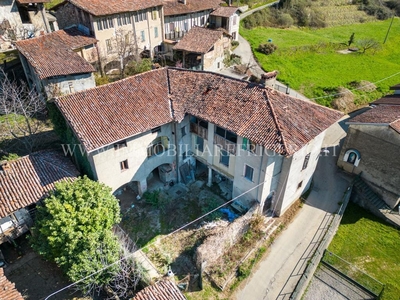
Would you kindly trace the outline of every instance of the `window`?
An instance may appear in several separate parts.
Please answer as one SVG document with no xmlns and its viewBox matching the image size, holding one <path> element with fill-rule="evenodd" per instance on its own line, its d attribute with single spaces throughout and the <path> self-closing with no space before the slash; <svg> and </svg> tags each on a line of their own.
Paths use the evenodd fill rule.
<svg viewBox="0 0 400 300">
<path fill-rule="evenodd" d="M 147 20 L 147 12 L 144 10 L 140 11 L 135 14 L 135 22 L 139 22 Z"/>
<path fill-rule="evenodd" d="M 154 27 L 154 37 L 157 38 L 158 38 L 158 27 Z"/>
<path fill-rule="evenodd" d="M 144 42 L 145 42 L 145 32 L 143 29 L 141 32 L 141 41 Z"/>
<path fill-rule="evenodd" d="M 220 69 L 220 62 L 217 63 L 217 68 Z"/>
<path fill-rule="evenodd" d="M 128 169 L 129 168 L 128 164 L 128 160 L 123 160 L 125 161 L 120 162 L 120 169 L 123 171 Z"/>
<path fill-rule="evenodd" d="M 360 155 L 359 151 L 358 151 L 354 149 L 350 149 L 348 150 L 347 150 L 343 158 L 343 160 L 347 162 L 348 163 L 352 164 L 356 167 L 358 166 L 361 159 L 361 155 Z"/>
<path fill-rule="evenodd" d="M 74 87 L 73 82 L 68 82 L 69 90 L 70 93 L 73 93 L 74 91 Z"/>
<path fill-rule="evenodd" d="M 254 169 L 251 167 L 247 165 L 245 165 L 244 173 L 244 177 L 249 180 L 252 181 L 253 181 L 253 177 Z"/>
<path fill-rule="evenodd" d="M 208 129 L 208 122 L 196 117 L 192 116 L 191 115 L 190 122 L 193 123 L 194 123 L 206 129 Z"/>
<path fill-rule="evenodd" d="M 297 189 L 298 187 L 298 189 L 302 187 L 303 181 L 301 181 L 298 185 Z"/>
<path fill-rule="evenodd" d="M 108 22 L 109 28 L 113 28 L 114 26 L 113 18 L 111 17 L 109 17 L 107 18 Z"/>
<path fill-rule="evenodd" d="M 226 139 L 227 140 L 233 142 L 231 143 L 236 143 L 237 141 L 237 135 L 234 133 L 217 126 L 216 129 L 216 134 Z"/>
<path fill-rule="evenodd" d="M 157 9 L 153 9 L 152 12 L 152 20 L 156 20 L 158 16 L 158 12 Z"/>
<path fill-rule="evenodd" d="M 124 19 L 123 16 L 119 15 L 117 18 L 117 24 L 118 26 L 122 26 L 122 19 Z"/>
<path fill-rule="evenodd" d="M 181 136 L 184 137 L 187 133 L 187 127 L 185 126 L 181 128 Z"/>
<path fill-rule="evenodd" d="M 256 144 L 250 140 L 246 138 L 243 138 L 242 147 L 243 150 L 246 150 L 252 153 L 256 153 Z"/>
<path fill-rule="evenodd" d="M 114 144 L 114 150 L 118 150 L 122 148 L 127 147 L 127 145 L 126 140 L 122 140 L 124 141 L 120 141 Z"/>
<path fill-rule="evenodd" d="M 236 34 L 238 33 L 234 32 L 232 34 L 232 39 L 235 40 L 236 40 Z"/>
<path fill-rule="evenodd" d="M 102 21 L 101 20 L 97 20 L 97 29 L 100 30 L 98 31 L 103 30 L 102 23 Z"/>
<path fill-rule="evenodd" d="M 117 18 L 117 22 L 119 27 L 120 26 L 130 24 L 131 24 L 131 19 L 129 13 L 125 13 L 127 14 L 120 14 Z"/>
<path fill-rule="evenodd" d="M 175 26 L 173 22 L 169 23 L 169 27 L 171 33 L 172 32 L 175 30 Z"/>
<path fill-rule="evenodd" d="M 229 154 L 228 152 L 224 150 L 220 150 L 220 163 L 228 167 L 229 165 Z"/>
<path fill-rule="evenodd" d="M 184 152 L 182 155 L 182 160 L 185 160 L 187 157 L 187 152 Z"/>
<path fill-rule="evenodd" d="M 303 163 L 302 170 L 306 169 L 307 168 L 311 153 L 310 153 L 306 155 Z"/>
<path fill-rule="evenodd" d="M 167 150 L 168 150 L 168 137 L 164 136 L 154 139 L 153 142 L 148 146 L 147 151 L 147 156 L 149 157 L 160 154 Z"/>
<path fill-rule="evenodd" d="M 152 129 L 151 130 L 152 133 L 161 132 L 161 127 L 159 126 L 160 127 L 156 127 Z"/>
<path fill-rule="evenodd" d="M 129 24 L 131 24 L 131 17 L 129 13 L 126 13 L 124 16 L 124 25 Z"/>
<path fill-rule="evenodd" d="M 205 16 L 201 17 L 200 22 L 200 24 L 202 27 L 205 23 L 205 17 L 203 17 Z"/>
<path fill-rule="evenodd" d="M 233 25 L 236 25 L 237 23 L 237 18 L 236 14 L 233 18 Z"/>
<path fill-rule="evenodd" d="M 107 39 L 106 42 L 106 48 L 108 53 L 112 52 L 112 46 L 111 39 Z"/>
<path fill-rule="evenodd" d="M 195 149 L 196 149 L 201 152 L 205 151 L 204 150 L 204 139 L 199 136 L 196 136 L 196 142 Z"/>
</svg>

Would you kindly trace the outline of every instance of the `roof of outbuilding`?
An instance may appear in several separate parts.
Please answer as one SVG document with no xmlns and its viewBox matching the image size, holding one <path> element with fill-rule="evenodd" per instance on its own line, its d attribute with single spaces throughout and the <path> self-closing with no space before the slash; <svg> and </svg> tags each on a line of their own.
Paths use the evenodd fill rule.
<svg viewBox="0 0 400 300">
<path fill-rule="evenodd" d="M 111 0 L 107 1 L 99 0 L 67 0 L 76 6 L 89 13 L 95 16 L 99 16 L 108 15 L 126 12 L 131 12 L 141 10 L 148 8 L 160 6 L 162 5 L 162 0 Z"/>
<path fill-rule="evenodd" d="M 187 113 L 206 120 L 233 132 L 280 154 L 291 155 L 342 117 L 342 113 L 310 102 L 301 100 L 259 85 L 209 72 L 184 70 L 171 68 L 163 68 L 134 76 L 117 82 L 58 98 L 56 103 L 85 148 L 89 152 L 151 129 L 174 120 L 180 122 Z"/>
<path fill-rule="evenodd" d="M 238 7 L 228 6 L 226 7 L 219 7 L 209 15 L 213 16 L 226 17 L 228 18 L 234 14 L 238 11 Z"/>
<path fill-rule="evenodd" d="M 212 47 L 222 36 L 224 34 L 223 31 L 218 30 L 214 30 L 201 27 L 193 27 L 173 48 L 173 50 L 178 50 L 191 52 L 204 54 L 208 52 Z"/>
<path fill-rule="evenodd" d="M 19 291 L 15 288 L 15 284 L 9 281 L 5 275 L 4 276 L 4 272 L 3 268 L 0 268 L 0 299 L 9 300 L 22 300 L 24 299 Z"/>
<path fill-rule="evenodd" d="M 211 10 L 219 7 L 223 0 L 186 0 L 186 4 L 183 3 L 177 0 L 163 0 L 164 10 L 164 16 L 178 15 L 207 10 Z"/>
<path fill-rule="evenodd" d="M 34 68 L 40 79 L 64 75 L 86 73 L 90 73 L 95 71 L 94 67 L 78 54 L 72 50 L 83 47 L 97 42 L 98 41 L 94 38 L 86 36 L 75 27 L 70 28 L 53 32 L 49 34 L 30 39 L 20 41 L 16 42 L 16 47 L 32 66 Z"/>
<path fill-rule="evenodd" d="M 47 196 L 49 191 L 53 190 L 56 182 L 63 181 L 72 181 L 80 174 L 70 160 L 61 153 L 57 151 L 40 151 L 7 163 L 2 165 L 2 171 L 0 171 L 0 219 L 17 210 L 27 206 L 36 202 Z"/>
<path fill-rule="evenodd" d="M 175 284 L 168 280 L 161 280 L 152 285 L 149 286 L 139 292 L 132 300 L 186 300 L 186 298 L 181 292 Z"/>
<path fill-rule="evenodd" d="M 378 106 L 371 108 L 365 112 L 361 114 L 356 116 L 348 121 L 349 123 L 353 123 L 384 124 L 389 124 L 396 121 L 400 119 L 400 106 L 396 105 L 378 105 Z"/>
<path fill-rule="evenodd" d="M 392 95 L 388 95 L 381 98 L 369 104 L 374 105 L 400 105 L 400 94 L 396 94 Z"/>
</svg>

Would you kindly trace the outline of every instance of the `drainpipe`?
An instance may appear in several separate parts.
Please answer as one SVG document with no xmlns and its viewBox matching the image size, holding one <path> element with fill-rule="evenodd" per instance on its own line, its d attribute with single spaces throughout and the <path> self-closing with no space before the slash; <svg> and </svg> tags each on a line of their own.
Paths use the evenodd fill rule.
<svg viewBox="0 0 400 300">
<path fill-rule="evenodd" d="M 263 147 L 261 147 L 262 153 L 260 166 L 259 171 L 258 181 L 257 184 L 259 184 L 260 184 L 260 181 L 262 168 L 263 164 L 264 152 L 265 148 Z M 259 185 L 258 185 L 257 190 L 257 199 L 260 199 L 260 208 L 261 211 L 259 212 L 262 214 L 264 204 L 262 198 L 261 200 L 259 195 L 260 185 Z M 264 185 L 263 183 L 261 186 L 263 187 Z"/>
<path fill-rule="evenodd" d="M 149 40 L 150 56 L 152 60 L 153 58 L 153 51 L 151 39 L 150 25 L 149 22 L 149 16 L 147 16 L 147 24 L 148 34 Z M 150 11 L 150 18 L 152 18 L 152 11 Z"/>
<path fill-rule="evenodd" d="M 177 127 L 177 122 L 174 122 L 174 131 L 176 150 L 176 156 L 175 161 L 176 159 L 176 164 L 177 180 L 179 184 L 181 181 L 179 170 L 179 159 L 180 151 L 178 151 L 178 141 L 177 132 L 178 134 Z"/>
</svg>

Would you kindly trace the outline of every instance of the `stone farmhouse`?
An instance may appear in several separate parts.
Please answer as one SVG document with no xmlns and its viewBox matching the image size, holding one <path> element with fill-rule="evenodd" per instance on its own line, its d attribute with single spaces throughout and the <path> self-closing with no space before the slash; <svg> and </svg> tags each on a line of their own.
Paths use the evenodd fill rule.
<svg viewBox="0 0 400 300">
<path fill-rule="evenodd" d="M 0 244 L 4 242 L 17 237 L 26 232 L 32 223 L 31 214 L 37 202 L 47 197 L 50 191 L 54 189 L 55 183 L 62 181 L 73 181 L 79 174 L 79 173 L 68 157 L 65 157 L 62 152 L 52 151 L 40 151 L 20 158 L 14 161 L 6 162 L 2 162 L 0 166 Z"/>
<path fill-rule="evenodd" d="M 348 121 L 349 127 L 348 132 L 337 163 L 339 167 L 350 173 L 360 174 L 361 178 L 365 180 L 372 189 L 380 195 L 387 205 L 393 208 L 400 203 L 400 178 L 398 173 L 400 169 L 400 161 L 398 157 L 400 150 L 400 85 L 391 88 L 395 90 L 395 94 L 386 96 L 372 103 L 370 109 Z"/>
<path fill-rule="evenodd" d="M 231 36 L 222 29 L 213 30 L 211 29 L 199 27 L 193 27 L 173 48 L 173 50 L 182 56 L 182 67 L 188 69 L 210 71 L 216 71 L 221 70 L 224 66 L 223 62 L 225 55 L 225 51 L 229 51 L 231 47 Z"/>
<path fill-rule="evenodd" d="M 210 28 L 220 28 L 224 29 L 232 36 L 233 40 L 237 41 L 239 34 L 239 24 L 240 22 L 239 11 L 237 7 L 228 6 L 230 7 L 220 7 L 218 8 L 210 14 Z"/>
<path fill-rule="evenodd" d="M 297 99 L 262 86 L 213 73 L 170 68 L 161 68 L 124 79 L 120 81 L 55 99 L 56 104 L 66 121 L 66 130 L 71 131 L 78 145 L 72 145 L 74 159 L 79 167 L 96 179 L 108 185 L 116 192 L 127 184 L 136 186 L 140 193 L 147 190 L 152 178 L 157 178 L 166 184 L 190 181 L 197 172 L 204 170 L 209 186 L 216 180 L 225 180 L 232 190 L 233 198 L 244 193 L 240 198 L 241 204 L 246 207 L 253 200 L 260 202 L 262 206 L 273 209 L 277 215 L 281 214 L 309 187 L 319 156 L 326 129 L 341 118 L 341 113 L 309 102 Z"/>
<path fill-rule="evenodd" d="M 86 36 L 76 27 L 72 27 L 68 29 L 56 31 L 49 34 L 34 38 L 20 41 L 16 43 L 22 65 L 30 88 L 35 88 L 37 92 L 49 98 L 87 89 L 96 86 L 93 73 L 96 69 L 88 62 L 96 62 L 98 58 L 96 45 L 97 40 L 91 37 Z"/>
<path fill-rule="evenodd" d="M 137 55 L 145 51 L 153 58 L 154 51 L 160 48 L 163 40 L 163 13 L 162 0 L 148 0 L 144 1 L 138 0 L 114 1 L 109 3 L 99 0 L 68 0 L 55 7 L 56 15 L 58 22 L 60 28 L 67 28 L 73 25 L 80 25 L 88 35 L 92 36 L 98 40 L 97 44 L 102 64 L 102 68 L 107 71 L 119 66 L 121 57 L 124 59 L 131 55 Z"/>
</svg>

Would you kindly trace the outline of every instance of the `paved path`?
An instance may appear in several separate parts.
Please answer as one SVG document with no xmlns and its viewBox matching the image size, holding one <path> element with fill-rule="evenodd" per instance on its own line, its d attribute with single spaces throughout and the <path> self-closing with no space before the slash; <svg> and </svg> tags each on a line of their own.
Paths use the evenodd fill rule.
<svg viewBox="0 0 400 300">
<path fill-rule="evenodd" d="M 326 221 L 339 207 L 338 202 L 341 201 L 343 194 L 348 185 L 347 181 L 341 174 L 336 167 L 336 162 L 337 158 L 334 154 L 338 155 L 338 147 L 340 139 L 345 136 L 345 132 L 339 124 L 336 124 L 328 130 L 324 145 L 330 150 L 329 154 L 320 157 L 314 179 L 314 186 L 305 205 L 300 211 L 298 215 L 288 227 L 275 241 L 266 257 L 259 264 L 258 269 L 254 271 L 251 277 L 242 285 L 242 289 L 236 293 L 236 299 L 250 300 L 267 299 L 288 299 L 302 273 L 305 267 L 304 258 L 310 255 L 310 251 L 318 238 L 326 226 Z"/>
<path fill-rule="evenodd" d="M 274 5 L 280 2 L 279 0 L 268 4 L 266 4 L 251 10 L 249 10 L 245 12 L 240 15 L 240 18 L 243 19 L 248 16 L 254 13 L 255 12 L 263 9 Z"/>
</svg>

